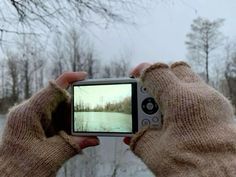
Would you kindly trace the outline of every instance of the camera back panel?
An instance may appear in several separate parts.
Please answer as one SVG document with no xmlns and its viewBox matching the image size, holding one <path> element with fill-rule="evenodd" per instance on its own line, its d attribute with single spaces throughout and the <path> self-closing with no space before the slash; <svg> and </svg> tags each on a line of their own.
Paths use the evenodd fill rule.
<svg viewBox="0 0 236 177">
<path fill-rule="evenodd" d="M 146 126 L 149 126 L 153 128 L 160 128 L 162 125 L 162 117 L 163 117 L 159 107 L 154 98 L 148 93 L 146 88 L 141 85 L 139 81 L 138 83 L 137 91 L 138 105 L 138 130 L 139 130 Z"/>
</svg>

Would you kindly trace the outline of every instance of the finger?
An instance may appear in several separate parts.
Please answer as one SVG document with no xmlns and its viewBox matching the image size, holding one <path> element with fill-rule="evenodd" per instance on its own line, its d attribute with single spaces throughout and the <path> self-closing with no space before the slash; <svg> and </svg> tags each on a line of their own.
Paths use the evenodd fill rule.
<svg viewBox="0 0 236 177">
<path fill-rule="evenodd" d="M 131 137 L 125 137 L 123 140 L 123 141 L 126 145 L 130 145 L 131 139 Z"/>
<path fill-rule="evenodd" d="M 76 81 L 83 80 L 86 78 L 87 74 L 86 72 L 65 72 L 56 79 L 56 84 L 62 88 L 65 89 L 69 86 L 69 84 Z"/>
<path fill-rule="evenodd" d="M 93 136 L 85 137 L 77 137 L 73 136 L 72 138 L 75 143 L 82 149 L 93 146 L 96 146 L 100 144 L 100 142 L 98 138 L 98 137 Z"/>
<path fill-rule="evenodd" d="M 164 92 L 166 93 L 173 89 L 175 87 L 180 85 L 180 81 L 174 73 L 170 70 L 169 66 L 163 63 L 156 63 L 145 69 L 144 73 L 141 76 L 141 81 L 143 82 L 143 86 L 147 88 L 150 94 L 156 98 L 159 99 L 160 95 Z M 159 101 L 161 100 L 158 100 L 159 104 L 160 103 Z"/>
<path fill-rule="evenodd" d="M 203 82 L 203 81 L 198 74 L 194 73 L 191 68 L 188 64 L 182 61 L 178 62 L 176 62 L 171 65 L 171 69 L 174 74 L 182 81 L 189 83 L 194 82 Z"/>
<path fill-rule="evenodd" d="M 133 69 L 130 73 L 130 75 L 136 77 L 140 77 L 143 72 L 146 68 L 150 67 L 152 65 L 149 63 L 142 63 L 140 64 Z"/>
<path fill-rule="evenodd" d="M 73 147 L 75 147 L 73 148 L 78 150 L 76 151 L 80 151 L 80 150 L 91 146 L 95 146 L 100 144 L 100 142 L 98 138 L 99 137 L 93 136 L 75 136 L 69 135 L 64 131 L 60 131 L 59 134 L 65 141 Z"/>
</svg>

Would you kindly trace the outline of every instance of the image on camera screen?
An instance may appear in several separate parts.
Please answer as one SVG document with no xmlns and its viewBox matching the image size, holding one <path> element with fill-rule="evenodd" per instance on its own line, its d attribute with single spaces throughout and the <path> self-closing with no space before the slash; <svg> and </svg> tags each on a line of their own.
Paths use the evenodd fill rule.
<svg viewBox="0 0 236 177">
<path fill-rule="evenodd" d="M 132 84 L 114 84 L 112 85 L 94 85 L 78 86 L 74 86 L 74 132 L 95 132 L 124 133 L 128 133 L 132 132 L 132 103 L 131 99 L 132 93 Z"/>
</svg>

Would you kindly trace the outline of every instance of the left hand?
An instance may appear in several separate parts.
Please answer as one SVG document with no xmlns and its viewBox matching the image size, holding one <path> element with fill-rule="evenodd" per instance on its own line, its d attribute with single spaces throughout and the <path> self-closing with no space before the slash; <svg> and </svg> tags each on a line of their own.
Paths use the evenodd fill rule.
<svg viewBox="0 0 236 177">
<path fill-rule="evenodd" d="M 79 80 L 83 80 L 86 76 L 86 72 L 68 72 L 63 74 L 55 81 L 50 83 L 49 86 L 43 89 L 31 97 L 30 99 L 15 107 L 10 111 L 0 147 L 0 174 L 4 176 L 18 176 L 16 177 L 31 176 L 38 177 L 45 176 L 50 177 L 55 175 L 57 171 L 63 163 L 86 147 L 98 145 L 99 141 L 97 137 L 76 137 L 69 135 L 64 131 L 58 131 L 48 137 L 46 132 L 51 125 L 52 127 L 52 113 L 56 111 L 59 104 L 69 101 L 69 97 L 67 92 L 64 89 L 68 87 L 70 83 Z M 60 121 L 61 116 L 55 118 Z"/>
</svg>

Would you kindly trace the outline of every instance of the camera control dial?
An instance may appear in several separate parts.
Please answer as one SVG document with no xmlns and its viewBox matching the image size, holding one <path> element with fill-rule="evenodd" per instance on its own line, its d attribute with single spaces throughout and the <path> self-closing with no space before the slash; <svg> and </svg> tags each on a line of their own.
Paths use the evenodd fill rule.
<svg viewBox="0 0 236 177">
<path fill-rule="evenodd" d="M 147 114 L 153 114 L 157 112 L 159 108 L 154 99 L 155 98 L 149 97 L 145 99 L 144 99 L 142 103 L 142 107 L 143 111 Z"/>
</svg>

